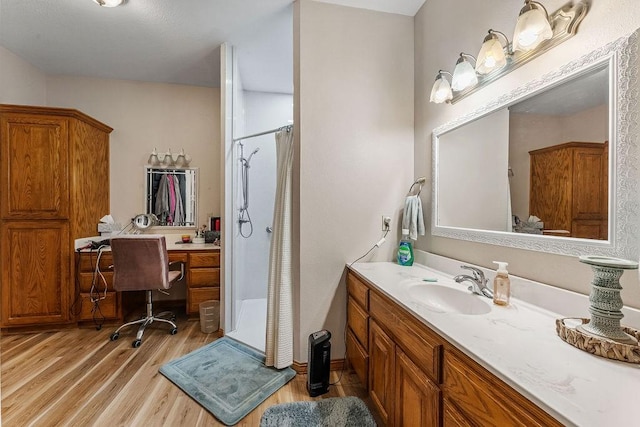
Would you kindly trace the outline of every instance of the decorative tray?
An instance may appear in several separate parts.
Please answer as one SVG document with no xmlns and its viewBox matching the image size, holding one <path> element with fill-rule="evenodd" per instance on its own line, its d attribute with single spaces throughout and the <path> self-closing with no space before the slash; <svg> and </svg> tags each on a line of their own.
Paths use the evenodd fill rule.
<svg viewBox="0 0 640 427">
<path fill-rule="evenodd" d="M 637 344 L 633 345 L 625 344 L 588 334 L 583 332 L 565 324 L 565 320 L 578 320 L 585 324 L 591 320 L 584 318 L 563 318 L 561 319 L 556 319 L 556 330 L 558 335 L 562 340 L 579 349 L 598 356 L 620 361 L 631 363 L 640 364 L 640 346 Z M 640 331 L 629 327 L 622 326 L 622 330 L 636 339 L 640 340 Z"/>
</svg>

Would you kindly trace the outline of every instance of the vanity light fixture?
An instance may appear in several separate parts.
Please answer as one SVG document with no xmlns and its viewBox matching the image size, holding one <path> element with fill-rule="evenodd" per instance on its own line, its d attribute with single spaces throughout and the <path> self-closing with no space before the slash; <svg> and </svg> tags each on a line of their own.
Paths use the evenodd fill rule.
<svg viewBox="0 0 640 427">
<path fill-rule="evenodd" d="M 553 32 L 547 10 L 541 3 L 531 0 L 525 0 L 525 5 L 521 10 L 515 28 L 513 42 L 513 50 L 516 51 L 520 50 L 526 52 L 534 49 L 544 41 L 552 38 Z"/>
<path fill-rule="evenodd" d="M 451 87 L 456 91 L 461 91 L 476 85 L 478 81 L 474 66 L 473 67 L 467 58 L 472 58 L 476 63 L 476 58 L 471 55 L 463 53 L 460 54 L 453 72 Z"/>
<path fill-rule="evenodd" d="M 93 0 L 95 3 L 103 7 L 111 8 L 116 7 L 121 5 L 126 1 L 124 0 Z"/>
<path fill-rule="evenodd" d="M 491 30 L 484 40 L 477 59 L 470 55 L 461 53 L 453 73 L 451 83 L 451 97 L 447 92 L 448 83 L 443 75 L 443 71 L 439 70 L 430 97 L 430 103 L 454 103 L 461 99 L 540 55 L 576 34 L 578 26 L 587 13 L 590 0 L 572 0 L 550 15 L 540 2 L 532 0 L 525 0 L 525 5 L 521 10 L 516 25 L 513 43 L 509 43 L 507 36 L 502 32 Z M 474 68 L 466 58 L 472 58 L 476 61 Z M 500 41 L 500 37 L 504 38 L 504 46 Z"/>
<path fill-rule="evenodd" d="M 445 77 L 444 74 L 451 76 L 451 73 L 444 70 L 439 70 L 436 80 L 432 88 L 430 97 L 430 101 L 437 104 L 449 101 L 452 99 L 453 95 L 451 86 L 449 82 Z"/>
<path fill-rule="evenodd" d="M 478 74 L 483 75 L 488 74 L 493 71 L 503 68 L 507 63 L 507 55 L 511 56 L 513 52 L 511 50 L 509 41 L 507 37 L 504 33 L 490 29 L 487 36 L 485 38 L 477 58 L 475 70 Z M 503 46 L 498 36 L 503 37 L 507 45 Z"/>
</svg>

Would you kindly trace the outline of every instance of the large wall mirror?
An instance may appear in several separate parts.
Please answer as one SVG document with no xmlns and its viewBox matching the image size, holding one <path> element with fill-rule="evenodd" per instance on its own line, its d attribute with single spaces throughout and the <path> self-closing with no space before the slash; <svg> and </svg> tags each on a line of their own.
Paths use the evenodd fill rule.
<svg viewBox="0 0 640 427">
<path fill-rule="evenodd" d="M 145 199 L 145 213 L 155 215 L 158 219 L 158 226 L 183 227 L 195 227 L 197 223 L 197 168 L 156 168 L 146 166 L 145 171 L 146 184 Z"/>
<path fill-rule="evenodd" d="M 631 37 L 620 39 L 502 97 L 483 108 L 434 130 L 433 135 L 433 170 L 432 231 L 434 235 L 568 255 L 597 254 L 637 258 L 638 227 L 635 223 L 638 208 L 636 167 L 638 159 L 636 135 L 629 127 L 635 128 L 637 113 L 630 82 L 637 83 L 637 32 Z"/>
</svg>

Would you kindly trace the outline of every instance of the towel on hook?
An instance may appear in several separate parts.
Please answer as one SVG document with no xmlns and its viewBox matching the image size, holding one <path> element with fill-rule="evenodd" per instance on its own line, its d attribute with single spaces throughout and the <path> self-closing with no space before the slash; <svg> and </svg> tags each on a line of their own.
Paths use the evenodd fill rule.
<svg viewBox="0 0 640 427">
<path fill-rule="evenodd" d="M 407 236 L 407 233 L 412 240 L 417 240 L 418 235 L 425 235 L 425 230 L 423 216 L 422 206 L 420 197 L 417 195 L 413 195 L 406 198 L 402 225 L 402 234 Z"/>
</svg>

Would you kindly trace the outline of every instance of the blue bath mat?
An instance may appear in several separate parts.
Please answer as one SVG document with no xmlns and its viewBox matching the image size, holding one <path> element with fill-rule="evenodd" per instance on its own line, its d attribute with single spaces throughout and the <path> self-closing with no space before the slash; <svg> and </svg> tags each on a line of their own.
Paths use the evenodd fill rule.
<svg viewBox="0 0 640 427">
<path fill-rule="evenodd" d="M 295 376 L 295 371 L 290 368 L 279 370 L 264 366 L 264 355 L 234 340 L 224 337 L 180 358 L 174 360 L 161 367 L 159 371 L 227 426 L 235 424 Z"/>
<path fill-rule="evenodd" d="M 306 401 L 285 403 L 269 407 L 262 415 L 259 427 L 306 427 L 310 426 L 325 427 L 376 427 L 376 422 L 364 402 L 356 397 L 339 397 L 313 401 Z"/>
</svg>

